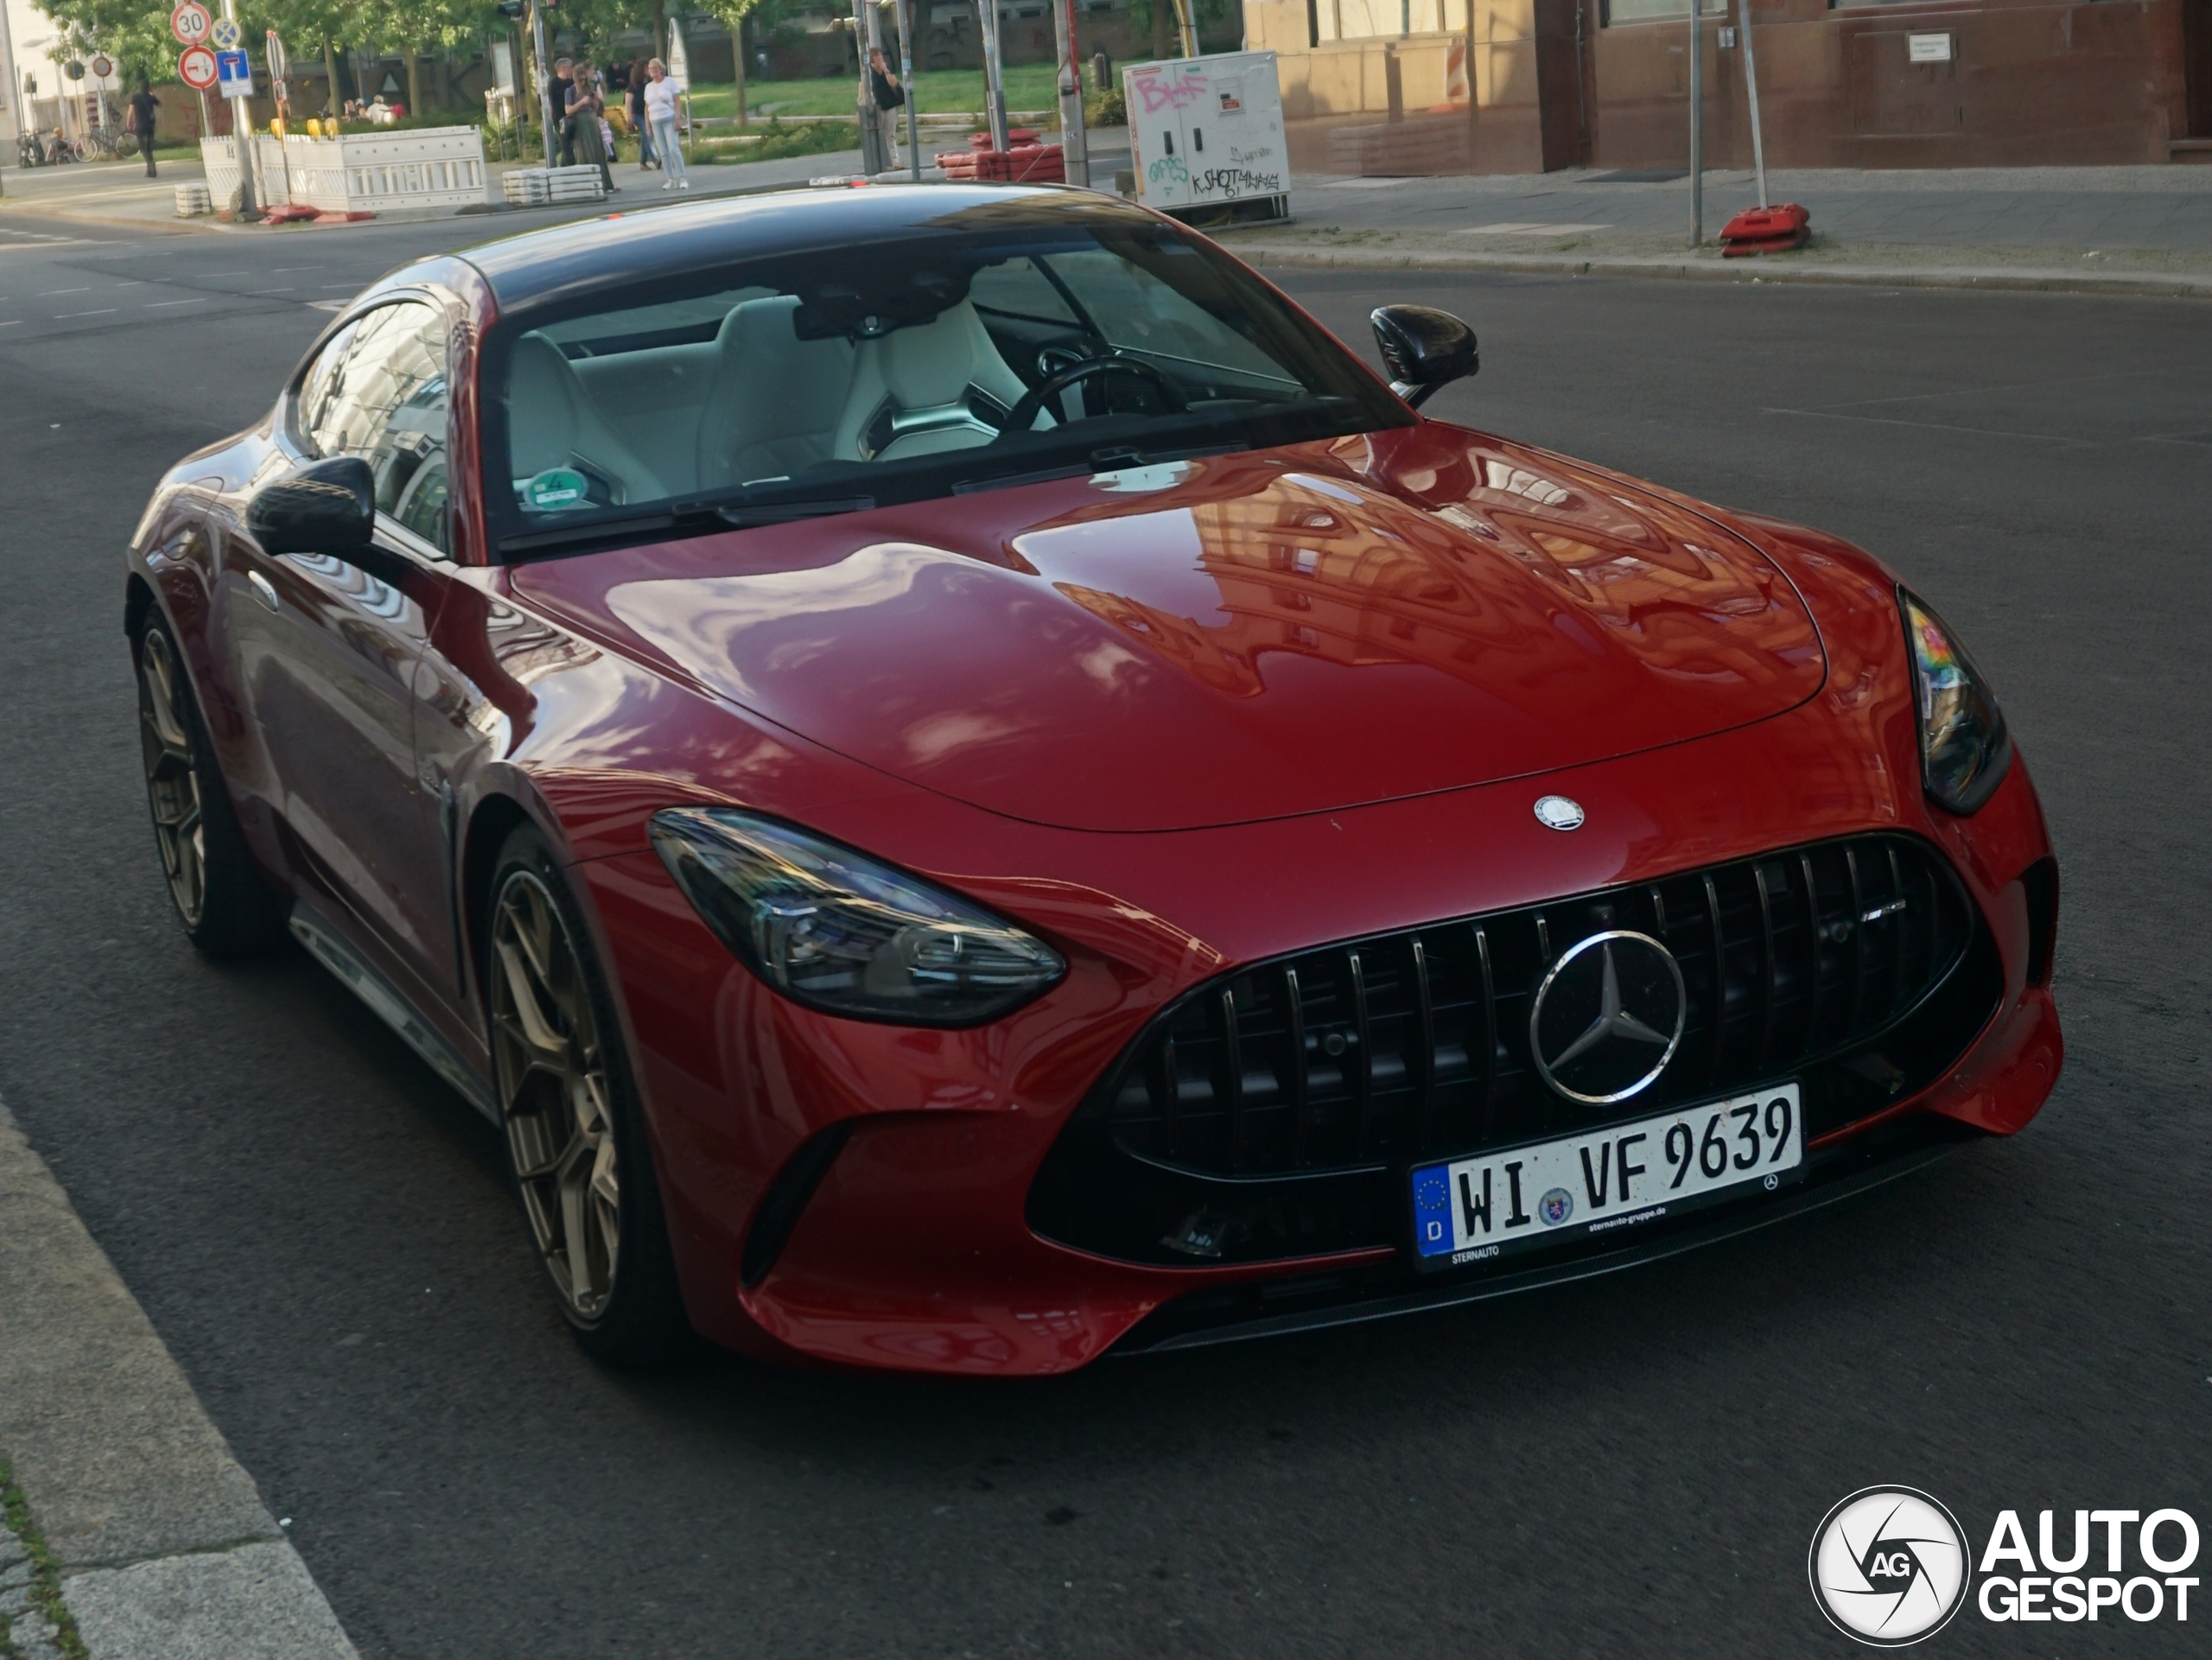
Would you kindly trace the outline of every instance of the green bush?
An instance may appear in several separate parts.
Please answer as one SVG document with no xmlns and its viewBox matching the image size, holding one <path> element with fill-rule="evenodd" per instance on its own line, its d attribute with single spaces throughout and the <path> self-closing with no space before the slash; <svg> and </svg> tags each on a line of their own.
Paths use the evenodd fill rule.
<svg viewBox="0 0 2212 1660">
<path fill-rule="evenodd" d="M 1084 118 L 1087 129 L 1127 126 L 1128 119 L 1123 93 L 1118 89 L 1090 93 L 1085 99 Z"/>
</svg>

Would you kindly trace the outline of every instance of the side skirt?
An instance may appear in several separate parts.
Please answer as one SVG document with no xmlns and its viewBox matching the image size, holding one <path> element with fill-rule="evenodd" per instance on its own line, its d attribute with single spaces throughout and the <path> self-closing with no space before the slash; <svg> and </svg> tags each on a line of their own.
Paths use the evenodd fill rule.
<svg viewBox="0 0 2212 1660">
<path fill-rule="evenodd" d="M 362 957 L 346 940 L 304 900 L 296 900 L 289 919 L 291 931 L 305 947 L 415 1051 L 420 1058 L 495 1126 L 502 1122 L 493 1091 L 391 982 Z"/>
</svg>

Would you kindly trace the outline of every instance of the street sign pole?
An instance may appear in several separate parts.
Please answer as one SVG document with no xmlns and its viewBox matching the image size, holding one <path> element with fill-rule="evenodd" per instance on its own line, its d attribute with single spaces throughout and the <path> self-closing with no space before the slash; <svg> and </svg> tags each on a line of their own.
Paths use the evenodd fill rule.
<svg viewBox="0 0 2212 1660">
<path fill-rule="evenodd" d="M 541 128 L 546 169 L 552 169 L 556 159 L 550 84 L 546 39 L 542 8 L 534 3 L 531 7 L 531 32 L 537 81 L 541 111 Z"/>
<path fill-rule="evenodd" d="M 1689 34 L 1689 162 L 1692 213 L 1690 248 L 1702 246 L 1702 42 L 1701 14 L 1704 0 L 1691 0 Z"/>
<path fill-rule="evenodd" d="M 1058 60 L 1057 87 L 1061 120 L 1061 139 L 1065 180 L 1071 185 L 1088 187 L 1090 181 L 1088 158 L 1082 67 L 1075 20 L 1074 0 L 1052 0 Z"/>
<path fill-rule="evenodd" d="M 888 169 L 881 152 L 881 129 L 873 96 L 872 66 L 868 51 L 872 43 L 868 16 L 870 7 L 868 0 L 852 0 L 852 22 L 858 67 L 856 97 L 856 124 L 862 158 L 861 172 L 870 177 Z"/>
<path fill-rule="evenodd" d="M 1741 8 L 1743 46 L 1748 98 L 1748 105 L 1759 205 L 1763 209 L 1769 206 L 1764 154 L 1750 0 L 1742 0 Z"/>
<path fill-rule="evenodd" d="M 250 110 L 246 99 L 241 95 L 231 97 L 233 140 L 238 150 L 240 176 L 238 217 L 242 219 L 256 218 L 258 214 L 254 173 L 254 150 Z M 223 16 L 235 31 L 237 24 L 236 0 L 223 0 Z"/>
<path fill-rule="evenodd" d="M 1000 0 L 979 0 L 983 9 L 983 47 L 985 54 L 987 124 L 994 150 L 1003 153 L 1008 149 L 1007 125 L 1003 86 L 1002 60 L 1000 36 Z"/>
<path fill-rule="evenodd" d="M 905 92 L 912 181 L 916 183 L 921 182 L 921 163 L 918 140 L 918 94 L 914 81 L 909 0 L 897 0 L 897 16 L 901 64 L 901 83 Z"/>
</svg>

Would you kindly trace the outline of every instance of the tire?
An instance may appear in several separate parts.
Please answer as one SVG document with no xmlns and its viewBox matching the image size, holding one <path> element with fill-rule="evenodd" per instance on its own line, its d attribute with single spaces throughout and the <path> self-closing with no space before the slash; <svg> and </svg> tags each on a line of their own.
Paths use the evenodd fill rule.
<svg viewBox="0 0 2212 1660">
<path fill-rule="evenodd" d="M 183 931 L 196 950 L 211 959 L 231 959 L 265 953 L 284 940 L 289 905 L 267 882 L 245 840 L 181 651 L 165 620 L 152 609 L 132 642 L 139 695 L 140 729 L 149 812 L 170 897 Z"/>
<path fill-rule="evenodd" d="M 495 1082 L 516 1193 L 556 1305 L 581 1345 L 603 1364 L 626 1368 L 656 1367 L 688 1356 L 698 1345 L 683 1310 L 661 1197 L 636 1089 L 607 987 L 575 901 L 543 836 L 527 824 L 513 830 L 501 849 L 481 933 Z"/>
</svg>

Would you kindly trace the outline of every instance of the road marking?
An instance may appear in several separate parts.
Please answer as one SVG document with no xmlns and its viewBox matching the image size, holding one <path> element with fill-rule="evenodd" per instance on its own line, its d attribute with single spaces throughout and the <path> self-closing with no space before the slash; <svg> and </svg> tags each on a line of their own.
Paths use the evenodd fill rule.
<svg viewBox="0 0 2212 1660">
<path fill-rule="evenodd" d="M 10 320 L 5 321 L 0 321 L 0 328 L 16 326 L 24 320 Z"/>
<path fill-rule="evenodd" d="M 53 320 L 63 320 L 103 315 L 113 315 L 118 308 L 110 308 L 71 314 L 55 314 Z"/>
<path fill-rule="evenodd" d="M 294 291 L 291 287 L 288 286 L 247 291 L 248 296 L 254 296 L 285 293 Z"/>
<path fill-rule="evenodd" d="M 200 296 L 194 298 L 158 302 L 149 302 L 146 308 L 160 308 L 193 303 L 206 302 L 213 296 Z"/>
<path fill-rule="evenodd" d="M 88 285 L 56 290 L 41 291 L 36 297 L 48 297 L 58 295 L 86 292 L 90 291 Z"/>
<path fill-rule="evenodd" d="M 310 308 L 333 312 L 341 311 L 348 302 L 341 300 L 308 302 Z"/>
<path fill-rule="evenodd" d="M 1552 234 L 1580 234 L 1597 232 L 1610 228 L 1608 225 L 1594 223 L 1553 223 L 1529 221 L 1525 222 L 1500 222 L 1479 226 L 1461 227 L 1458 233 L 1522 236 Z"/>
</svg>

